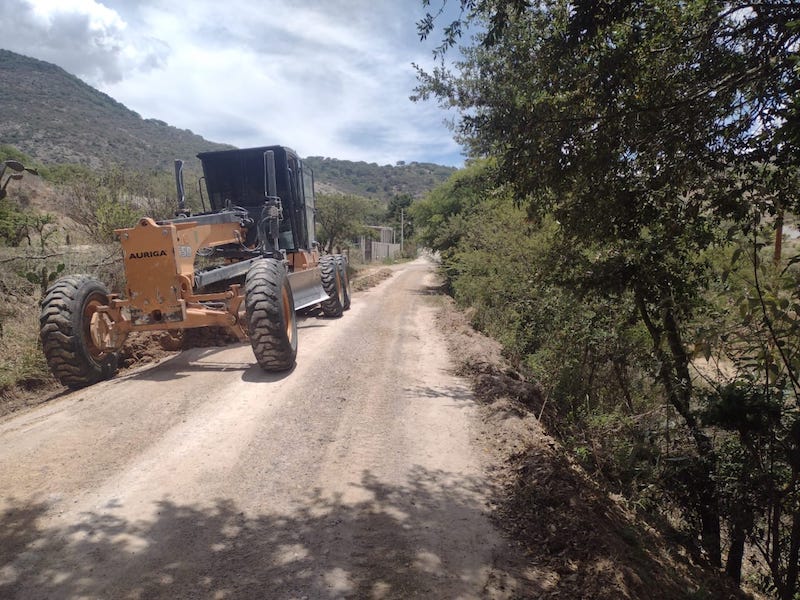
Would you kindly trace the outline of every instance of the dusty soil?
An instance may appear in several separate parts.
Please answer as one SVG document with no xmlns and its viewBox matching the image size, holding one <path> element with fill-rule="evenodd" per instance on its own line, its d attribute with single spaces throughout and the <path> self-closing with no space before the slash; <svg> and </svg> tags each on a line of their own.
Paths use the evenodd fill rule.
<svg viewBox="0 0 800 600">
<path fill-rule="evenodd" d="M 165 354 L 149 338 L 132 345 L 128 370 L 113 380 L 79 392 L 45 396 L 48 402 L 0 419 L 0 598 L 636 598 L 737 598 L 591 481 L 545 431 L 537 416 L 548 414 L 540 390 L 505 363 L 498 344 L 474 332 L 441 291 L 431 263 L 419 261 L 373 271 L 342 320 L 301 317 L 298 365 L 290 374 L 266 375 L 256 367 L 249 346 L 238 344 Z"/>
</svg>

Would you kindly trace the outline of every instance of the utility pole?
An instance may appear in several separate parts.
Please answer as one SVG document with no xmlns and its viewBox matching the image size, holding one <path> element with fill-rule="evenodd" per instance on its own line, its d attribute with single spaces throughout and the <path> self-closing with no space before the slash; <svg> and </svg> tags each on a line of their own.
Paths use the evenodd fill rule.
<svg viewBox="0 0 800 600">
<path fill-rule="evenodd" d="M 401 256 L 404 252 L 404 209 L 401 208 Z"/>
</svg>

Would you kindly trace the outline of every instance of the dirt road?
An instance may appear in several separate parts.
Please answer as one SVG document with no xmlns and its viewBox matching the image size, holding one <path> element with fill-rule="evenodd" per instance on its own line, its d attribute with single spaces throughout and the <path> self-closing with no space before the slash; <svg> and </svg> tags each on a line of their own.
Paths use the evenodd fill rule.
<svg viewBox="0 0 800 600">
<path fill-rule="evenodd" d="M 450 374 L 451 364 L 442 335 L 434 326 L 435 300 L 428 294 L 434 278 L 430 264 L 419 260 L 397 270 L 393 277 L 354 298 L 352 309 L 337 321 L 308 317 L 301 320 L 297 369 L 286 375 L 266 375 L 256 366 L 249 346 L 189 350 L 155 367 L 63 396 L 32 411 L 0 423 L 0 598 L 485 598 L 496 551 L 505 544 L 486 517 L 487 482 L 482 469 L 483 456 L 473 427 L 476 411 L 466 384 Z"/>
</svg>

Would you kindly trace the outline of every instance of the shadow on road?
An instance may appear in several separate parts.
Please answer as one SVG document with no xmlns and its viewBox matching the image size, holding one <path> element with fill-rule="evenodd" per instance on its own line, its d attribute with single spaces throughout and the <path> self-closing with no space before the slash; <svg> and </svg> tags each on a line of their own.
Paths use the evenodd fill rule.
<svg viewBox="0 0 800 600">
<path fill-rule="evenodd" d="M 243 380 L 247 381 L 268 382 L 274 382 L 282 380 L 291 374 L 292 370 L 276 373 L 267 373 L 258 366 L 254 357 L 248 362 L 226 358 L 225 353 L 232 348 L 239 346 L 230 345 L 219 347 L 193 348 L 185 351 L 151 368 L 116 378 L 114 381 L 144 380 L 148 381 L 167 382 L 187 377 L 194 373 L 203 372 L 218 372 L 241 371 Z"/>
<path fill-rule="evenodd" d="M 210 506 L 182 505 L 165 498 L 155 504 L 155 518 L 132 521 L 118 517 L 113 506 L 102 512 L 82 513 L 75 523 L 51 527 L 40 525 L 49 507 L 44 503 L 6 500 L 7 508 L 0 519 L 0 598 L 343 598 L 453 597 L 480 591 L 482 576 L 489 567 L 483 540 L 474 538 L 475 532 L 459 525 L 485 521 L 478 492 L 483 484 L 446 473 L 417 468 L 404 486 L 386 486 L 369 472 L 364 472 L 360 484 L 353 486 L 361 501 L 346 503 L 339 497 L 323 497 L 319 491 L 311 491 L 289 515 L 270 513 L 270 490 L 264 490 L 261 514 L 247 514 L 232 500 L 220 499 Z"/>
<path fill-rule="evenodd" d="M 447 295 L 448 288 L 446 284 L 429 286 L 427 285 L 417 288 L 409 288 L 405 291 L 412 295 L 425 296 L 438 296 Z"/>
</svg>

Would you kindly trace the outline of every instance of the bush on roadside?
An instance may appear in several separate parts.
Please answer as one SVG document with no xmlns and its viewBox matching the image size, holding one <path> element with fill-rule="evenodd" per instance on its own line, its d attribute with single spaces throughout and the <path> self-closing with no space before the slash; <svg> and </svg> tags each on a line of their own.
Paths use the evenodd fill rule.
<svg viewBox="0 0 800 600">
<path fill-rule="evenodd" d="M 756 571 L 769 574 L 768 580 L 785 591 L 798 574 L 790 568 L 800 546 L 800 482 L 794 474 L 800 472 L 800 385 L 796 384 L 800 365 L 800 260 L 790 257 L 773 266 L 768 229 L 747 239 L 723 231 L 708 232 L 720 241 L 695 257 L 690 278 L 698 284 L 682 331 L 696 393 L 687 414 L 698 421 L 692 429 L 665 398 L 652 339 L 630 292 L 609 286 L 601 293 L 586 281 L 590 262 L 558 235 L 560 224 L 547 215 L 532 221 L 503 188 L 487 184 L 491 162 L 474 164 L 412 207 L 420 242 L 439 253 L 449 290 L 460 305 L 468 308 L 474 326 L 501 341 L 507 355 L 541 384 L 546 396 L 545 421 L 588 470 L 603 479 L 609 489 L 623 494 L 633 506 L 668 519 L 698 555 L 704 515 L 699 507 L 715 502 L 727 542 L 728 570 L 735 577 L 746 547 L 756 559 Z M 714 475 L 711 501 L 696 481 L 709 471 Z M 697 431 L 713 443 L 707 456 L 697 452 Z M 599 247 L 580 252 L 609 252 Z"/>
</svg>

